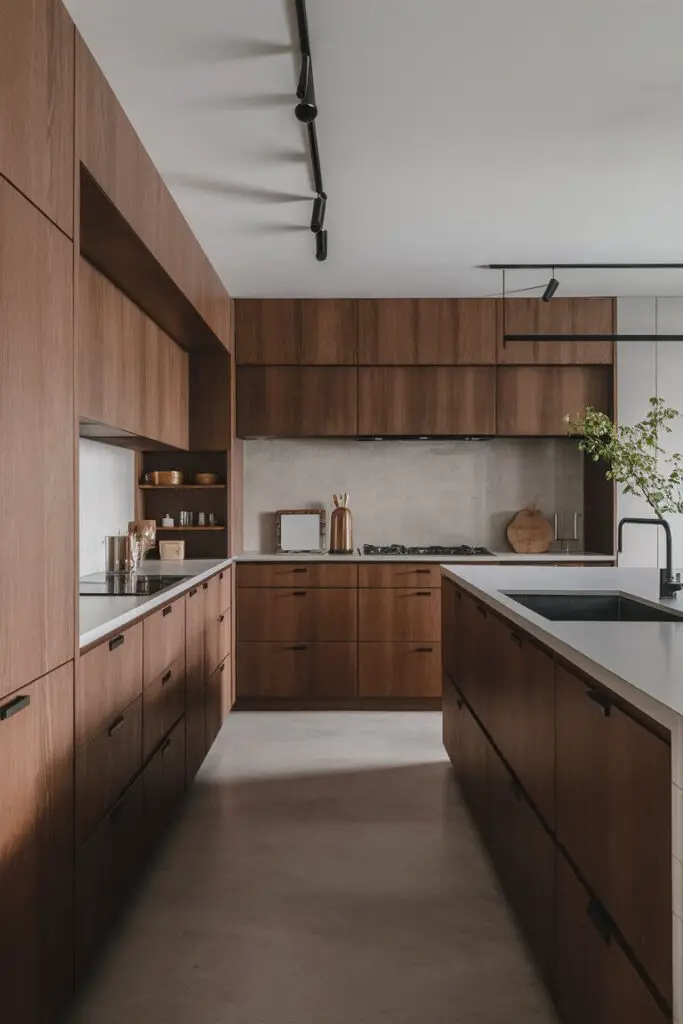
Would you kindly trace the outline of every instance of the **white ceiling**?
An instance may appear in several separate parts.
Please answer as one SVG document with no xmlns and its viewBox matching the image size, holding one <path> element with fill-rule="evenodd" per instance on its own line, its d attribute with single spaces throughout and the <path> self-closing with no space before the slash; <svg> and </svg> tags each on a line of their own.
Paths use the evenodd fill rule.
<svg viewBox="0 0 683 1024">
<path fill-rule="evenodd" d="M 67 5 L 189 222 L 230 291 L 235 296 L 485 295 L 499 290 L 499 277 L 477 267 L 486 262 L 683 261 L 683 4 L 678 0 L 307 0 L 319 116 L 317 122 L 328 207 L 329 259 L 317 264 L 309 226 L 312 194 L 305 136 L 292 111 L 300 60 L 291 0 L 66 0 Z M 560 273 L 561 294 L 683 294 L 683 273 Z M 509 275 L 508 288 L 523 287 L 543 279 L 544 273 Z"/>
</svg>

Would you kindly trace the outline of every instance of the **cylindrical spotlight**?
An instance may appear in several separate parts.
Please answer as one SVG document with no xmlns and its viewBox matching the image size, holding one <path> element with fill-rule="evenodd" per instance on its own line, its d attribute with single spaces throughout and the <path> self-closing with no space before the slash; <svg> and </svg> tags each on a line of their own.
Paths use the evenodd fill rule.
<svg viewBox="0 0 683 1024">
<path fill-rule="evenodd" d="M 303 99 L 306 93 L 310 71 L 310 55 L 302 53 L 300 74 L 296 91 L 296 95 L 299 100 Z"/>
<path fill-rule="evenodd" d="M 322 192 L 314 199 L 311 223 L 311 232 L 317 233 L 323 230 L 327 197 L 326 193 Z"/>
<path fill-rule="evenodd" d="M 302 70 L 297 91 L 300 101 L 295 108 L 295 115 L 300 122 L 308 124 L 316 119 L 318 111 L 315 98 L 315 92 L 312 67 L 309 57 L 304 75 L 304 64 L 302 64 Z M 299 97 L 299 90 L 303 85 L 303 78 L 305 78 L 305 86 L 303 95 Z"/>
<path fill-rule="evenodd" d="M 553 276 L 549 281 L 542 296 L 542 301 L 546 302 L 550 302 L 557 291 L 559 287 L 559 281 Z"/>
<path fill-rule="evenodd" d="M 327 245 L 327 230 L 321 230 L 316 235 L 316 259 L 321 262 L 327 259 L 328 246 Z"/>
</svg>

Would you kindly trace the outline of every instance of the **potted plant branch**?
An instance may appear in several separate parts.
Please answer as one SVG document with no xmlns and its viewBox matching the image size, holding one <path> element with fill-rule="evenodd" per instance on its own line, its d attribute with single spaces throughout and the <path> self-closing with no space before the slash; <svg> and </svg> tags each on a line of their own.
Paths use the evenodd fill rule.
<svg viewBox="0 0 683 1024">
<path fill-rule="evenodd" d="M 663 435 L 672 432 L 671 423 L 680 417 L 678 411 L 667 406 L 663 398 L 650 397 L 648 414 L 633 426 L 617 425 L 604 413 L 588 407 L 582 415 L 565 417 L 571 435 L 582 435 L 578 443 L 579 450 L 585 453 L 596 462 L 604 462 L 607 466 L 606 477 L 623 485 L 624 492 L 644 498 L 659 519 L 663 519 L 666 514 L 683 513 L 683 456 L 678 453 L 669 454 L 659 443 Z"/>
</svg>

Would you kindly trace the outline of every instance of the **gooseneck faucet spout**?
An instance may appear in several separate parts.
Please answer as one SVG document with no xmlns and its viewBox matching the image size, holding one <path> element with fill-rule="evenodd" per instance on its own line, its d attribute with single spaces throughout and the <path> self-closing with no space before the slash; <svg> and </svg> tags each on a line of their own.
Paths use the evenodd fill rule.
<svg viewBox="0 0 683 1024">
<path fill-rule="evenodd" d="M 679 572 L 674 578 L 673 569 L 672 537 L 669 523 L 662 518 L 654 517 L 647 518 L 633 517 L 627 517 L 620 520 L 618 527 L 617 543 L 618 554 L 623 551 L 623 527 L 627 524 L 653 525 L 664 529 L 666 540 L 666 568 L 660 570 L 660 598 L 675 598 L 683 586 Z"/>
</svg>

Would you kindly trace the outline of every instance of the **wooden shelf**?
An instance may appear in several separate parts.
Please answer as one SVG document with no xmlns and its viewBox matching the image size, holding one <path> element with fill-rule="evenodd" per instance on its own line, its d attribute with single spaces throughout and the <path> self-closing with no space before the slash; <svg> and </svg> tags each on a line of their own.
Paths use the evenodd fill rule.
<svg viewBox="0 0 683 1024">
<path fill-rule="evenodd" d="M 156 528 L 157 532 L 207 532 L 224 531 L 227 527 L 215 525 L 213 526 L 177 526 L 169 527 L 157 526 Z"/>
<path fill-rule="evenodd" d="M 192 484 L 162 485 L 142 484 L 138 484 L 138 488 L 144 490 L 170 490 L 209 489 L 226 489 L 227 485 L 223 484 L 204 485 Z"/>
</svg>

